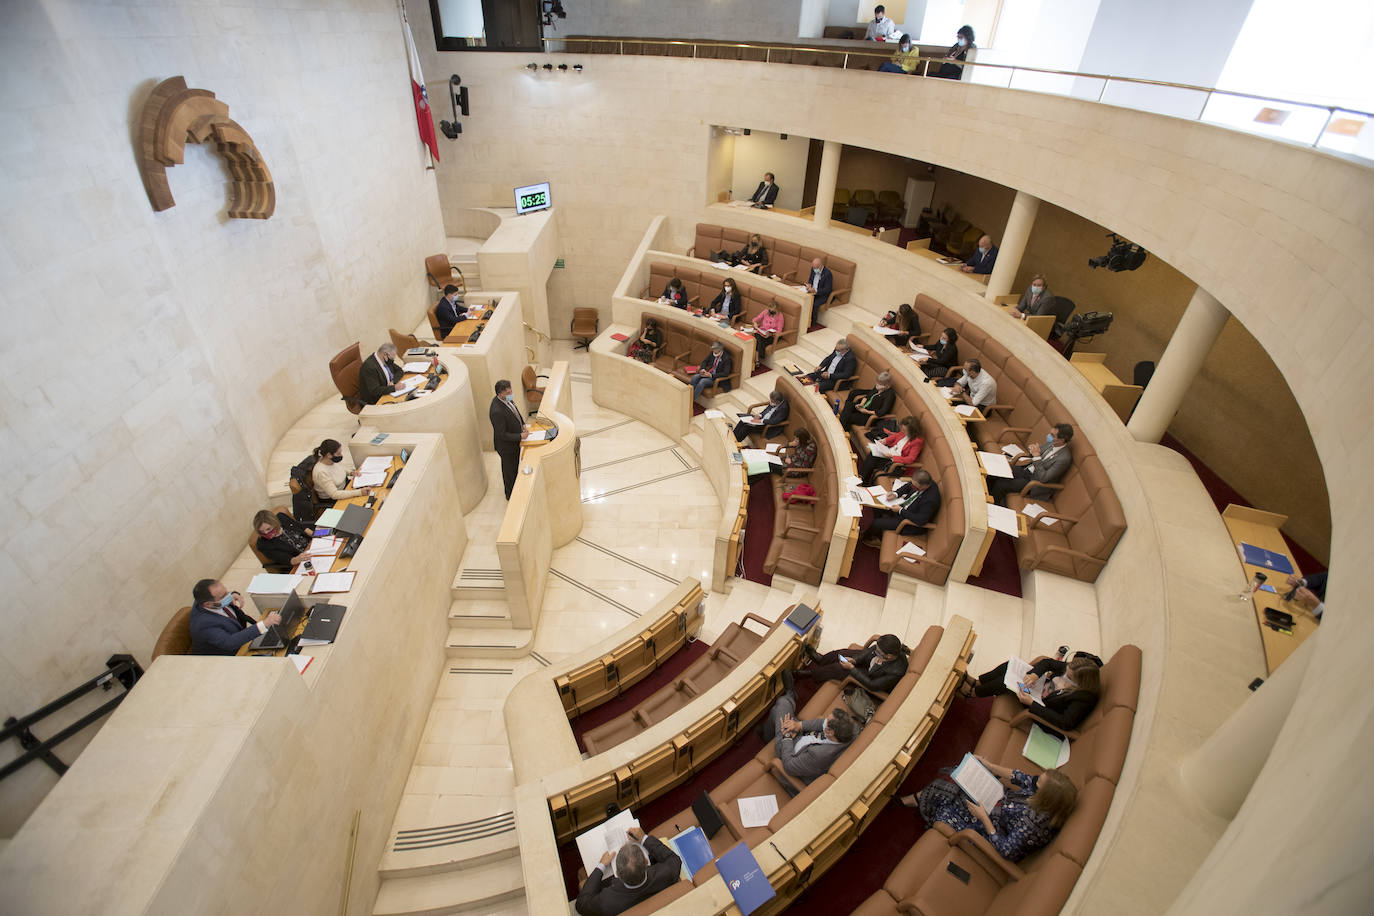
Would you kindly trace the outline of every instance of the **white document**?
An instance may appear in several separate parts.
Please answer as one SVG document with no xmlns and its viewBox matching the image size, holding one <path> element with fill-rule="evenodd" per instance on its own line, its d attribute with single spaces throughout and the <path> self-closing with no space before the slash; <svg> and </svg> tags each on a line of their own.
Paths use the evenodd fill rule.
<svg viewBox="0 0 1374 916">
<path fill-rule="evenodd" d="M 867 488 L 851 488 L 847 489 L 849 499 L 856 501 L 863 505 L 876 506 L 877 504 L 872 495 L 868 492 Z"/>
<path fill-rule="evenodd" d="M 989 524 L 993 529 L 1006 533 L 1015 538 L 1019 536 L 1019 531 L 1016 512 L 1008 508 L 988 503 L 987 509 Z"/>
<path fill-rule="evenodd" d="M 540 429 L 542 430 L 533 430 L 527 435 L 523 441 L 528 442 L 533 442 L 544 441 L 547 437 L 549 431 Z"/>
<path fill-rule="evenodd" d="M 332 556 L 338 553 L 343 539 L 336 537 L 313 538 L 307 552 L 311 557 Z"/>
<path fill-rule="evenodd" d="M 804 285 L 798 285 L 793 288 L 798 291 L 803 293 L 807 292 L 807 287 Z"/>
<path fill-rule="evenodd" d="M 708 419 L 725 419 L 725 415 L 724 412 L 716 409 L 707 409 L 703 415 Z"/>
<path fill-rule="evenodd" d="M 393 397 L 399 398 L 404 397 L 417 388 L 424 382 L 423 376 L 413 376 L 404 380 L 400 383 L 400 387 L 391 393 Z"/>
<path fill-rule="evenodd" d="M 938 390 L 946 400 L 950 400 L 954 397 L 956 393 L 953 386 L 940 386 Z"/>
<path fill-rule="evenodd" d="M 766 449 L 744 448 L 741 452 L 746 463 L 755 462 L 768 462 L 772 456 Z"/>
<path fill-rule="evenodd" d="M 1002 447 L 1001 451 L 1009 458 L 1014 459 L 1026 454 L 1025 450 L 1018 445 L 1014 444 L 1009 444 Z"/>
<path fill-rule="evenodd" d="M 878 457 L 889 458 L 899 454 L 898 450 L 879 441 L 873 441 L 869 443 L 869 450 L 871 454 Z"/>
<path fill-rule="evenodd" d="M 923 346 L 913 342 L 909 345 L 913 352 L 913 357 L 926 358 L 930 357 L 930 351 Z"/>
<path fill-rule="evenodd" d="M 848 497 L 841 497 L 839 504 L 839 510 L 841 515 L 848 517 L 860 517 L 862 514 L 862 507 L 859 501 Z"/>
<path fill-rule="evenodd" d="M 779 809 L 776 796 L 771 795 L 757 797 L 739 798 L 738 802 L 742 827 L 748 828 L 766 827 L 772 818 L 777 814 Z"/>
<path fill-rule="evenodd" d="M 893 328 L 883 327 L 874 325 L 874 330 L 880 334 L 886 336 L 897 336 L 901 334 L 901 331 Z"/>
<path fill-rule="evenodd" d="M 751 425 L 762 425 L 762 422 L 759 416 L 752 413 L 737 413 L 737 419 L 741 422 Z"/>
<path fill-rule="evenodd" d="M 311 588 L 311 594 L 332 593 L 340 593 L 349 591 L 352 586 L 356 573 L 348 570 L 339 572 L 321 573 L 316 576 Z"/>
<path fill-rule="evenodd" d="M 1031 502 L 1024 505 L 1021 510 L 1021 513 L 1034 520 L 1047 511 L 1045 508 L 1034 502 Z"/>
<path fill-rule="evenodd" d="M 914 543 L 909 541 L 904 543 L 902 547 L 898 548 L 896 552 L 899 555 L 907 555 L 917 557 L 925 555 L 926 551 Z"/>
<path fill-rule="evenodd" d="M 430 363 L 422 361 L 404 363 L 402 367 L 404 372 L 411 373 L 416 373 L 423 374 L 428 372 L 430 368 Z"/>
<path fill-rule="evenodd" d="M 998 779 L 979 761 L 970 753 L 966 753 L 962 761 L 951 773 L 951 777 L 955 783 L 988 813 L 1004 798 L 1004 788 Z"/>
<path fill-rule="evenodd" d="M 954 406 L 954 410 L 958 415 L 966 417 L 972 417 L 977 411 L 976 407 L 968 404 L 959 404 Z"/>
<path fill-rule="evenodd" d="M 589 829 L 576 837 L 579 855 L 588 874 L 598 865 L 602 856 L 607 852 L 615 853 L 627 840 L 627 830 L 641 825 L 630 811 L 624 810 L 605 822 Z"/>
<path fill-rule="evenodd" d="M 979 451 L 978 456 L 986 472 L 991 476 L 1006 478 L 1013 478 L 1014 476 L 1009 463 L 1004 455 L 1000 453 L 991 453 Z"/>
<path fill-rule="evenodd" d="M 381 486 L 386 483 L 387 475 L 387 471 L 378 471 L 359 474 L 355 477 L 354 484 L 356 488 Z"/>
<path fill-rule="evenodd" d="M 465 343 L 460 345 L 460 349 L 467 350 L 474 350 L 478 349 L 478 344 L 474 343 Z"/>
<path fill-rule="evenodd" d="M 843 478 L 843 483 L 847 486 L 859 486 L 862 482 L 862 478 L 856 475 L 850 475 Z"/>
<path fill-rule="evenodd" d="M 300 574 L 271 574 L 263 573 L 254 576 L 248 587 L 249 593 L 262 594 L 284 594 L 294 591 L 303 578 Z"/>
<path fill-rule="evenodd" d="M 372 456 L 367 458 L 358 466 L 357 470 L 359 473 L 380 472 L 385 472 L 389 470 L 393 459 L 389 456 Z"/>
<path fill-rule="evenodd" d="M 726 262 L 722 261 L 715 262 L 711 262 L 712 266 L 723 269 L 728 269 L 732 266 Z"/>
<path fill-rule="evenodd" d="M 1041 520 L 1042 523 L 1048 526 L 1052 526 L 1057 523 L 1058 519 L 1049 517 L 1046 517 Z"/>
<path fill-rule="evenodd" d="M 1015 693 L 1027 693 L 1036 704 L 1043 706 L 1043 696 L 1049 679 L 1042 676 L 1038 678 L 1034 686 L 1028 689 L 1024 687 L 1023 681 L 1031 668 L 1030 663 L 1018 657 L 1013 657 L 1008 660 L 1004 684 L 1009 690 Z"/>
<path fill-rule="evenodd" d="M 305 670 L 314 659 L 313 656 L 307 656 L 297 654 L 287 656 L 297 668 L 298 673 L 303 674 Z"/>
<path fill-rule="evenodd" d="M 433 389 L 422 388 L 415 391 L 414 394 L 417 398 L 425 397 L 434 393 Z"/>
<path fill-rule="evenodd" d="M 775 456 L 781 447 L 780 443 L 772 442 L 766 444 L 764 451 L 771 456 Z"/>
</svg>

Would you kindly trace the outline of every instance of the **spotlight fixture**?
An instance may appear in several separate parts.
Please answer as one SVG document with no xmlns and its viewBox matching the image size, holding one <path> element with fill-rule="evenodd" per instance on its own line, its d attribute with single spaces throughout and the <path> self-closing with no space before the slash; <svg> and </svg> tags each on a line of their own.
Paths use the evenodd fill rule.
<svg viewBox="0 0 1374 916">
<path fill-rule="evenodd" d="M 545 63 L 542 68 L 544 71 L 552 72 L 554 66 L 550 63 Z"/>
<path fill-rule="evenodd" d="M 583 70 L 583 65 L 579 63 L 573 65 L 574 72 L 581 73 Z"/>
<path fill-rule="evenodd" d="M 538 70 L 539 65 L 535 62 L 531 62 L 525 66 L 525 69 L 534 72 Z"/>
<path fill-rule="evenodd" d="M 780 139 L 784 141 L 788 140 L 789 135 L 785 133 L 781 133 L 783 134 L 780 134 Z"/>
<path fill-rule="evenodd" d="M 750 136 L 751 134 L 751 129 L 747 128 L 743 129 L 743 135 L 746 136 Z"/>
<path fill-rule="evenodd" d="M 462 132 L 462 126 L 458 119 L 459 111 L 464 117 L 469 115 L 468 87 L 461 87 L 461 79 L 459 75 L 452 74 L 449 81 L 450 97 L 453 114 L 453 121 L 440 121 L 439 128 L 446 138 L 453 140 Z"/>
<path fill-rule="evenodd" d="M 561 63 L 556 67 L 560 71 L 566 72 L 569 68 L 566 63 Z"/>
</svg>

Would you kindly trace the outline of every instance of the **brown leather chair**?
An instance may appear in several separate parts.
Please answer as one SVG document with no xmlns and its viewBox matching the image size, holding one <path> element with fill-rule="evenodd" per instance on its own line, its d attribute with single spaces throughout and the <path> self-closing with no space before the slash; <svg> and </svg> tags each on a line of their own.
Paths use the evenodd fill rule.
<svg viewBox="0 0 1374 916">
<path fill-rule="evenodd" d="M 341 350 L 330 362 L 330 371 L 334 383 L 351 413 L 359 414 L 365 405 L 358 395 L 359 391 L 358 376 L 362 361 L 359 341 Z"/>
<path fill-rule="evenodd" d="M 465 282 L 461 270 L 456 266 L 452 264 L 446 254 L 436 254 L 426 258 L 425 263 L 426 274 L 430 284 L 440 291 L 446 286 L 451 284 L 459 287 L 460 293 L 465 294 L 466 290 Z"/>
<path fill-rule="evenodd" d="M 536 412 L 542 401 L 545 389 L 537 386 L 538 379 L 548 377 L 538 375 L 534 366 L 528 364 L 522 372 L 522 382 L 525 392 L 526 401 L 530 408 L 531 415 Z"/>
<path fill-rule="evenodd" d="M 167 654 L 190 655 L 192 642 L 189 626 L 191 606 L 186 606 L 179 609 L 167 623 L 155 644 L 151 659 L 155 661 L 159 656 Z"/>
<path fill-rule="evenodd" d="M 575 308 L 571 324 L 571 333 L 578 342 L 575 348 L 588 349 L 591 341 L 597 334 L 599 327 L 599 312 L 593 308 Z"/>
<path fill-rule="evenodd" d="M 439 344 L 428 341 L 422 341 L 412 334 L 404 334 L 394 329 L 389 329 L 390 340 L 397 348 L 400 355 L 404 355 L 408 349 L 422 347 L 433 347 Z"/>
</svg>

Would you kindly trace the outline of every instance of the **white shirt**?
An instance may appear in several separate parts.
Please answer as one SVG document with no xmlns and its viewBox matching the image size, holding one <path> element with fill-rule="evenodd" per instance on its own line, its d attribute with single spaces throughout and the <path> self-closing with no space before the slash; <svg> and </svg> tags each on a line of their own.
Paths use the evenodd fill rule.
<svg viewBox="0 0 1374 916">
<path fill-rule="evenodd" d="M 880 20 L 874 20 L 869 23 L 866 31 L 865 40 L 876 41 L 881 37 L 884 41 L 897 34 L 896 24 L 889 18 L 885 16 Z"/>
<path fill-rule="evenodd" d="M 993 404 L 996 400 L 996 384 L 988 371 L 982 370 L 975 379 L 965 371 L 960 379 L 960 383 L 969 389 L 969 400 L 974 406 L 981 407 Z"/>
<path fill-rule="evenodd" d="M 378 354 L 374 353 L 374 358 L 382 369 L 388 384 L 394 384 L 395 380 L 392 373 L 389 369 L 385 360 Z"/>
<path fill-rule="evenodd" d="M 829 362 L 828 367 L 823 367 L 822 371 L 828 373 L 834 374 L 840 361 L 844 355 L 836 351 Z"/>
<path fill-rule="evenodd" d="M 814 744 L 837 744 L 838 742 L 828 739 L 822 736 L 808 734 L 799 738 L 794 742 L 793 749 L 794 754 L 799 753 L 805 748 Z"/>
<path fill-rule="evenodd" d="M 822 268 L 815 268 L 812 270 L 810 286 L 811 285 L 813 289 L 818 287 L 821 274 Z"/>
</svg>

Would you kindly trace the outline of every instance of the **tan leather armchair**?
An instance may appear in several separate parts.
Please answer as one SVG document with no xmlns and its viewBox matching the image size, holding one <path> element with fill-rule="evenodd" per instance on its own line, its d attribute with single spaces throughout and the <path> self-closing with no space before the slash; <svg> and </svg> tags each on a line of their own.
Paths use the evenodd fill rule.
<svg viewBox="0 0 1374 916">
<path fill-rule="evenodd" d="M 595 308 L 574 308 L 573 317 L 571 321 L 571 332 L 574 338 L 578 341 L 575 348 L 580 349 L 588 349 L 592 338 L 597 335 L 599 327 L 599 313 Z"/>
<path fill-rule="evenodd" d="M 190 655 L 192 642 L 189 626 L 189 621 L 192 606 L 184 606 L 177 611 L 164 627 L 153 649 L 152 660 L 155 661 L 160 655 Z"/>
<path fill-rule="evenodd" d="M 438 343 L 427 341 L 423 341 L 412 334 L 405 334 L 395 329 L 389 329 L 390 340 L 403 358 L 408 349 L 423 347 L 436 347 Z"/>
<path fill-rule="evenodd" d="M 465 281 L 461 269 L 451 263 L 446 254 L 436 254 L 426 258 L 425 263 L 426 274 L 430 284 L 441 292 L 448 285 L 458 286 L 461 294 L 466 294 Z"/>
<path fill-rule="evenodd" d="M 362 361 L 359 342 L 355 342 L 339 352 L 329 363 L 330 370 L 333 381 L 348 409 L 353 414 L 359 414 L 365 405 L 359 397 L 358 376 Z"/>
<path fill-rule="evenodd" d="M 545 389 L 537 384 L 540 378 L 547 379 L 547 376 L 538 375 L 537 371 L 533 365 L 526 365 L 522 372 L 522 384 L 524 388 L 526 401 L 530 408 L 530 414 L 535 413 L 541 404 Z"/>
</svg>

